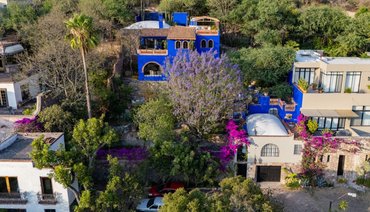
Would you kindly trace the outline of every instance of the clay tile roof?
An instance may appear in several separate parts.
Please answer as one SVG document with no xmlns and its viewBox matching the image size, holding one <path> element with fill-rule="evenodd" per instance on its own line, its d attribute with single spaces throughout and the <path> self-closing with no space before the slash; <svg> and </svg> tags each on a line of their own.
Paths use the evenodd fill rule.
<svg viewBox="0 0 370 212">
<path fill-rule="evenodd" d="M 167 37 L 169 32 L 169 29 L 141 29 L 140 31 L 140 35 L 146 37 Z"/>
<path fill-rule="evenodd" d="M 196 35 L 195 28 L 191 27 L 178 26 L 174 26 L 169 29 L 168 38 L 168 39 L 177 40 L 194 40 L 196 39 Z"/>
</svg>

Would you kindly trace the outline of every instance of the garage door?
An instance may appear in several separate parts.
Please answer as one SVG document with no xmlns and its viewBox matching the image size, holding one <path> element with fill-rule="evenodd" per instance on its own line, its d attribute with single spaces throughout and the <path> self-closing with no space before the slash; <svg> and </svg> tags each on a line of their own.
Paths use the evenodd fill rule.
<svg viewBox="0 0 370 212">
<path fill-rule="evenodd" d="M 257 166 L 257 182 L 269 181 L 270 182 L 280 182 L 281 170 L 281 166 Z"/>
</svg>

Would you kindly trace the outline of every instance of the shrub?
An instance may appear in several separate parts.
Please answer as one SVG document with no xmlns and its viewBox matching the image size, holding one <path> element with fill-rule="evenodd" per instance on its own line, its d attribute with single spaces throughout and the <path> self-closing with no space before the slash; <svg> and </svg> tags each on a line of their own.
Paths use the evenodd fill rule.
<svg viewBox="0 0 370 212">
<path fill-rule="evenodd" d="M 318 123 L 316 121 L 312 120 L 308 120 L 307 125 L 309 132 L 312 133 L 312 134 L 316 132 L 318 128 Z"/>
<path fill-rule="evenodd" d="M 309 86 L 308 82 L 307 81 L 303 79 L 299 79 L 298 81 L 298 85 L 303 91 L 307 91 L 307 90 Z"/>
<path fill-rule="evenodd" d="M 360 177 L 356 179 L 356 184 L 365 186 L 369 188 L 370 188 L 370 178 Z"/>
<path fill-rule="evenodd" d="M 33 105 L 31 108 L 27 108 L 24 110 L 22 112 L 23 115 L 32 115 L 33 113 L 36 109 L 36 105 Z"/>
<path fill-rule="evenodd" d="M 287 83 L 283 83 L 272 87 L 271 90 L 271 95 L 284 100 L 285 101 L 289 100 L 292 94 L 292 90 L 291 86 Z"/>
<path fill-rule="evenodd" d="M 338 178 L 337 181 L 338 183 L 343 184 L 347 183 L 348 180 L 345 178 Z"/>
<path fill-rule="evenodd" d="M 43 127 L 41 123 L 38 121 L 38 117 L 37 116 L 33 118 L 24 118 L 15 122 L 15 130 L 18 132 L 39 132 L 43 131 Z"/>
<path fill-rule="evenodd" d="M 71 113 L 63 110 L 61 106 L 57 105 L 53 105 L 51 106 L 46 108 L 40 112 L 39 116 L 39 120 L 44 126 L 45 131 L 50 132 L 68 132 L 66 133 L 72 132 L 73 128 L 74 125 L 76 121 Z"/>
<path fill-rule="evenodd" d="M 352 93 L 352 89 L 350 88 L 345 88 L 344 94 L 345 93 Z"/>
<path fill-rule="evenodd" d="M 288 188 L 292 189 L 296 189 L 300 187 L 300 179 L 299 179 L 297 174 L 295 173 L 290 172 L 290 174 L 289 172 L 285 178 L 285 183 Z M 285 168 L 284 171 L 286 170 Z"/>
</svg>

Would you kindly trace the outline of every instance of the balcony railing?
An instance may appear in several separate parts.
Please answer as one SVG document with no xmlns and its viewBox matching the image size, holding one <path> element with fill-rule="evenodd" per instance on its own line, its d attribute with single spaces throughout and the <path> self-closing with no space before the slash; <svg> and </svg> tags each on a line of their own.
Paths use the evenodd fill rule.
<svg viewBox="0 0 370 212">
<path fill-rule="evenodd" d="M 38 196 L 38 200 L 39 204 L 48 204 L 53 205 L 57 204 L 57 200 L 55 192 L 54 194 L 46 194 L 38 193 L 37 196 Z"/>
<path fill-rule="evenodd" d="M 137 52 L 138 54 L 143 55 L 166 55 L 168 54 L 168 50 L 164 49 L 138 49 Z"/>
<path fill-rule="evenodd" d="M 196 31 L 198 33 L 196 34 L 211 35 L 218 35 L 219 31 L 217 30 L 210 29 L 212 30 L 204 29 L 200 29 Z"/>
<path fill-rule="evenodd" d="M 24 193 L 15 192 L 13 193 L 0 193 L 0 204 L 27 204 L 26 194 Z"/>
</svg>

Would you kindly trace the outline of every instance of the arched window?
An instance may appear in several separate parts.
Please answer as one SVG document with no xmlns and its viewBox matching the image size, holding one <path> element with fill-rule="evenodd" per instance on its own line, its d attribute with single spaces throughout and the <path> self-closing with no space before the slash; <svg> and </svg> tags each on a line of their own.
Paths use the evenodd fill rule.
<svg viewBox="0 0 370 212">
<path fill-rule="evenodd" d="M 267 144 L 263 146 L 261 152 L 261 157 L 279 157 L 279 149 L 276 145 L 272 144 Z"/>
<path fill-rule="evenodd" d="M 143 71 L 145 76 L 155 76 L 162 75 L 162 73 L 160 65 L 154 62 L 149 62 L 151 63 L 147 63 L 143 68 Z"/>
<path fill-rule="evenodd" d="M 201 48 L 207 48 L 207 42 L 204 40 L 202 40 L 201 43 Z"/>
<path fill-rule="evenodd" d="M 188 41 L 183 41 L 183 49 L 188 49 L 189 43 L 188 45 Z"/>
<path fill-rule="evenodd" d="M 180 41 L 176 41 L 175 46 L 176 50 L 177 49 L 181 48 L 181 42 Z"/>
<path fill-rule="evenodd" d="M 208 48 L 213 48 L 214 47 L 214 43 L 213 40 L 209 40 L 208 43 Z"/>
</svg>

